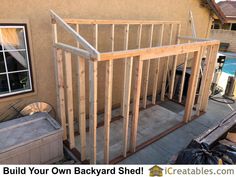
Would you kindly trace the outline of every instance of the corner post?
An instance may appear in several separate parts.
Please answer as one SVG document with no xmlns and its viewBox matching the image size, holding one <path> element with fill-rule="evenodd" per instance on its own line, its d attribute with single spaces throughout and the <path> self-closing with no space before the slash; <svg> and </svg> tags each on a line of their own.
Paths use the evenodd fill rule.
<svg viewBox="0 0 236 177">
<path fill-rule="evenodd" d="M 96 143 L 97 137 L 97 61 L 90 59 L 89 64 L 89 103 L 90 107 L 89 112 L 89 124 L 90 148 L 90 164 L 96 164 L 96 153 L 97 141 Z"/>
<path fill-rule="evenodd" d="M 192 66 L 192 72 L 190 78 L 190 80 L 188 86 L 187 98 L 185 106 L 185 110 L 184 114 L 183 121 L 187 123 L 190 120 L 194 103 L 195 98 L 196 94 L 196 90 L 198 77 L 200 70 L 200 66 L 201 62 L 199 55 L 200 57 L 200 49 L 201 51 L 200 47 L 199 50 L 194 52 L 194 56 Z"/>
</svg>

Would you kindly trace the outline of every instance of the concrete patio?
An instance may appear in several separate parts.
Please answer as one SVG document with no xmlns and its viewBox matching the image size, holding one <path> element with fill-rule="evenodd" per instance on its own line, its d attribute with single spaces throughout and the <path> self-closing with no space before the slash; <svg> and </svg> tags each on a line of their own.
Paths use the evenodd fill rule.
<svg viewBox="0 0 236 177">
<path fill-rule="evenodd" d="M 225 116 L 231 112 L 232 110 L 236 110 L 236 103 L 229 105 L 220 103 L 210 100 L 208 108 L 207 113 L 189 123 L 164 137 L 158 141 L 139 151 L 121 162 L 119 164 L 163 164 L 170 163 L 171 159 L 175 156 L 184 148 L 189 144 L 191 140 L 199 136 L 199 135 L 225 118 Z M 167 105 L 163 105 L 166 106 L 171 107 L 171 104 Z"/>
</svg>

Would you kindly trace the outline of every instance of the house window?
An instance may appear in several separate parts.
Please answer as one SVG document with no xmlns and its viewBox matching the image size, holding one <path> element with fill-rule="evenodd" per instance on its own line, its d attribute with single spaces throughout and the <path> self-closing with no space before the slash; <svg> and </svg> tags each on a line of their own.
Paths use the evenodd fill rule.
<svg viewBox="0 0 236 177">
<path fill-rule="evenodd" d="M 217 23 L 214 24 L 214 29 L 220 29 L 220 25 Z"/>
<path fill-rule="evenodd" d="M 236 30 L 236 23 L 232 23 L 231 30 Z"/>
<path fill-rule="evenodd" d="M 29 92 L 33 91 L 32 84 L 30 64 L 29 53 L 27 42 L 28 41 L 27 36 L 26 29 L 26 25 L 5 25 L 1 24 L 0 27 L 0 97 L 4 97 L 17 94 Z"/>
</svg>

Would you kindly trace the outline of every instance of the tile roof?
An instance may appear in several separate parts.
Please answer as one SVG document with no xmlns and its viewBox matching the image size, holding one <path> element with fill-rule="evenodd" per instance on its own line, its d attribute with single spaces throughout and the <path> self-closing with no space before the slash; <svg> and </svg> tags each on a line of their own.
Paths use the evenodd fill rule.
<svg viewBox="0 0 236 177">
<path fill-rule="evenodd" d="M 236 19 L 236 1 L 222 1 L 217 4 L 219 6 L 226 17 L 230 16 L 232 16 L 230 17 L 235 16 Z"/>
<path fill-rule="evenodd" d="M 225 23 L 226 21 L 226 17 L 219 6 L 216 4 L 215 0 L 202 0 L 202 3 L 208 6 L 209 9 L 214 12 L 215 15 L 219 18 L 222 23 Z"/>
</svg>

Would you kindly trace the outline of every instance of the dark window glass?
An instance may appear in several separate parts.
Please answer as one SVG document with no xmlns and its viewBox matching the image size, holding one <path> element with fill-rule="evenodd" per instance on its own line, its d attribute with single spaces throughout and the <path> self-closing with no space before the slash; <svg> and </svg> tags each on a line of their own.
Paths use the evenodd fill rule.
<svg viewBox="0 0 236 177">
<path fill-rule="evenodd" d="M 0 52 L 0 73 L 6 72 L 5 71 L 5 66 L 3 54 L 4 53 Z"/>
<path fill-rule="evenodd" d="M 231 29 L 232 30 L 236 30 L 236 23 L 233 23 Z"/>
<path fill-rule="evenodd" d="M 215 25 L 214 23 L 214 29 L 220 29 L 220 25 L 216 23 Z"/>
<path fill-rule="evenodd" d="M 9 91 L 7 80 L 7 76 L 4 74 L 5 75 L 0 75 L 0 94 L 8 93 Z"/>
<path fill-rule="evenodd" d="M 26 52 L 24 51 L 15 51 L 13 52 L 7 52 L 5 53 L 6 59 L 7 64 L 8 72 L 15 71 L 24 70 L 28 68 L 27 60 L 26 56 Z"/>
<path fill-rule="evenodd" d="M 30 85 L 28 72 L 18 72 L 20 73 L 15 73 L 9 74 L 9 78 L 10 82 L 11 91 L 17 91 L 30 89 Z"/>
</svg>

